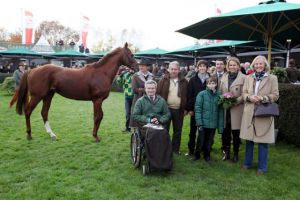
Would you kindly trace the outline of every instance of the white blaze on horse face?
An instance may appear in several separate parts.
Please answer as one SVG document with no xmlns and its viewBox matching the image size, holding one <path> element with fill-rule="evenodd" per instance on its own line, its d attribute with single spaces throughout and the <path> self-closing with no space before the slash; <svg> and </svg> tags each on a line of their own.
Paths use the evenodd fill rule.
<svg viewBox="0 0 300 200">
<path fill-rule="evenodd" d="M 51 138 L 56 138 L 56 136 L 53 132 L 50 126 L 50 124 L 47 120 L 45 123 L 46 132 L 50 135 Z"/>
</svg>

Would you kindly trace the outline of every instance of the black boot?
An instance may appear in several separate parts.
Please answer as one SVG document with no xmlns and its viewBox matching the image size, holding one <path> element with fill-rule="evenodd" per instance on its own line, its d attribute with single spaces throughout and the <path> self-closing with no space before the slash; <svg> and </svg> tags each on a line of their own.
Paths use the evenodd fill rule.
<svg viewBox="0 0 300 200">
<path fill-rule="evenodd" d="M 222 151 L 223 155 L 222 159 L 223 161 L 231 159 L 230 158 L 230 151 L 228 147 L 225 147 Z"/>
<path fill-rule="evenodd" d="M 238 151 L 235 151 L 234 153 L 233 160 L 231 160 L 235 163 L 238 162 L 239 158 L 238 155 Z"/>
<path fill-rule="evenodd" d="M 194 155 L 194 157 L 190 160 L 196 161 L 200 159 L 201 158 L 200 153 L 197 153 L 197 151 Z"/>
<path fill-rule="evenodd" d="M 232 131 L 233 135 L 233 145 L 234 155 L 232 160 L 234 163 L 238 162 L 239 158 L 238 156 L 239 152 L 240 140 L 241 142 L 239 135 L 240 135 L 240 131 L 238 130 L 234 130 Z"/>
</svg>

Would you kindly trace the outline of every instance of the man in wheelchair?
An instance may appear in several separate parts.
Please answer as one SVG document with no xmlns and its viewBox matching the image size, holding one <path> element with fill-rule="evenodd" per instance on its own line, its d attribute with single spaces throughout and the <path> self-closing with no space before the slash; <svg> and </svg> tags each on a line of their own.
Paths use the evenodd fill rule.
<svg viewBox="0 0 300 200">
<path fill-rule="evenodd" d="M 167 104 L 164 99 L 160 95 L 156 95 L 157 83 L 153 80 L 149 80 L 145 82 L 145 95 L 138 99 L 134 107 L 132 116 L 134 121 L 138 123 L 137 131 L 140 135 L 141 139 L 141 143 L 143 143 L 145 148 L 146 157 L 149 169 L 150 170 L 172 170 L 172 147 L 170 137 L 165 127 L 167 123 L 171 117 Z"/>
</svg>

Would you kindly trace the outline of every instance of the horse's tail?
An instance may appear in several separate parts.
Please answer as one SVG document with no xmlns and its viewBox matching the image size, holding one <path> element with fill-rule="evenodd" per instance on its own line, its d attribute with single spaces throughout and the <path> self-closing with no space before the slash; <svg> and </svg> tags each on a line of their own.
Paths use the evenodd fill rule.
<svg viewBox="0 0 300 200">
<path fill-rule="evenodd" d="M 16 90 L 9 104 L 10 109 L 13 105 L 14 105 L 17 100 L 18 96 L 18 90 Z"/>
<path fill-rule="evenodd" d="M 28 101 L 28 82 L 27 84 L 28 76 L 28 72 L 25 72 L 25 73 L 22 78 L 20 84 L 19 88 L 17 92 L 18 93 L 17 100 L 16 110 L 18 114 L 22 115 L 24 109 Z"/>
</svg>

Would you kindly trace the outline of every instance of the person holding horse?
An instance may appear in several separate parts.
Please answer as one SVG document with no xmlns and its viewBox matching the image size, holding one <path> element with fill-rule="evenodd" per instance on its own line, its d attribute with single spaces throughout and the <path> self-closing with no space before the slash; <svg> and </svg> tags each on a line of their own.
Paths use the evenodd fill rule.
<svg viewBox="0 0 300 200">
<path fill-rule="evenodd" d="M 122 132 L 127 133 L 125 132 L 130 132 L 131 130 L 129 126 L 130 119 L 132 106 L 133 97 L 132 82 L 132 77 L 134 73 L 134 71 L 126 66 L 121 66 L 123 67 L 121 70 L 121 67 L 117 76 L 116 82 L 121 85 L 123 86 L 123 88 L 125 99 L 125 107 L 126 117 L 125 128 Z"/>
<path fill-rule="evenodd" d="M 153 80 L 154 78 L 153 74 L 148 71 L 148 65 L 152 64 L 146 59 L 140 59 L 138 63 L 139 67 L 139 71 L 132 76 L 132 87 L 134 95 L 132 103 L 132 107 L 134 107 L 136 101 L 145 94 L 145 90 L 144 85 L 145 87 L 145 82 L 149 80 Z M 130 127 L 135 128 L 133 127 L 137 127 L 137 125 L 131 117 L 130 122 Z"/>
</svg>

